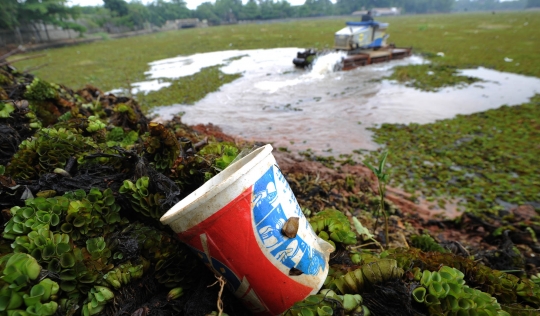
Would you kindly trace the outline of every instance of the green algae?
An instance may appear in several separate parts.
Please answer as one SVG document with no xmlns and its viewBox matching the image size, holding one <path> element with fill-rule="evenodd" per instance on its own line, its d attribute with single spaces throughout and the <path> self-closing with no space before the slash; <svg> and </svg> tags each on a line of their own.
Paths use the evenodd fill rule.
<svg viewBox="0 0 540 316">
<path fill-rule="evenodd" d="M 399 186 L 412 193 L 419 191 L 427 197 L 440 198 L 444 196 L 463 199 L 465 208 L 470 211 L 495 211 L 503 208 L 506 203 L 521 204 L 540 201 L 540 196 L 537 189 L 540 183 L 539 147 L 534 145 L 540 137 L 540 95 L 536 95 L 527 103 L 515 106 L 504 106 L 500 108 L 470 115 L 459 115 L 455 118 L 424 125 L 414 124 L 405 125 L 395 124 L 384 124 L 379 128 L 372 128 L 375 141 L 386 146 L 392 153 L 389 161 L 393 173 L 390 185 Z M 370 161 L 374 160 L 378 153 L 371 153 Z"/>
<path fill-rule="evenodd" d="M 387 79 L 396 80 L 401 83 L 405 83 L 406 86 L 416 88 L 425 91 L 437 91 L 445 87 L 453 86 L 462 87 L 482 80 L 468 76 L 459 75 L 457 68 L 453 66 L 438 64 L 425 64 L 421 65 L 415 65 L 399 66 L 395 67 L 392 75 L 385 78 Z"/>
<path fill-rule="evenodd" d="M 137 98 L 143 109 L 148 109 L 156 105 L 187 104 L 193 104 L 201 99 L 209 93 L 219 90 L 222 85 L 233 81 L 242 76 L 239 74 L 225 74 L 219 70 L 219 65 L 215 66 L 204 68 L 197 74 L 169 81 L 172 83 L 169 87 L 165 87 L 157 91 L 153 91 L 146 94 L 142 93 L 137 94 Z"/>
</svg>

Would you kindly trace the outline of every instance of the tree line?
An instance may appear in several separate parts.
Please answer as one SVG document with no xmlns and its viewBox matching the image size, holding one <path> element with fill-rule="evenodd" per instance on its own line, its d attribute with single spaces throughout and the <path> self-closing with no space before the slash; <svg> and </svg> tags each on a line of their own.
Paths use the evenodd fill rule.
<svg viewBox="0 0 540 316">
<path fill-rule="evenodd" d="M 299 6 L 293 6 L 285 0 L 250 0 L 244 5 L 241 0 L 217 0 L 213 3 L 207 2 L 200 5 L 194 10 L 188 9 L 184 0 L 173 0 L 169 1 L 157 0 L 149 4 L 145 5 L 138 1 L 127 2 L 123 0 L 103 0 L 104 6 L 89 7 L 67 6 L 67 0 L 0 0 L 0 29 L 12 30 L 21 25 L 29 25 L 35 27 L 39 23 L 54 25 L 66 29 L 72 29 L 82 33 L 87 29 L 76 20 L 89 27 L 101 27 L 120 26 L 131 29 L 140 29 L 149 24 L 161 27 L 169 20 L 196 18 L 207 21 L 211 25 L 234 23 L 241 20 L 260 20 L 337 15 L 349 15 L 355 11 L 369 9 L 376 7 L 396 7 L 401 9 L 403 13 L 441 13 L 453 11 L 515 9 L 540 6 L 540 0 L 501 1 L 497 0 L 337 0 L 335 4 L 328 0 L 306 0 L 304 4 Z"/>
</svg>

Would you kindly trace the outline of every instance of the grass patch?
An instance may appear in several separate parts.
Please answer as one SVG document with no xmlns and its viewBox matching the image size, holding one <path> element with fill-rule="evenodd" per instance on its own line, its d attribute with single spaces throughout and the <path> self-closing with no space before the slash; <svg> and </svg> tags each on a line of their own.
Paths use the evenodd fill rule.
<svg viewBox="0 0 540 316">
<path fill-rule="evenodd" d="M 410 192 L 420 191 L 429 198 L 447 196 L 466 199 L 465 206 L 468 211 L 494 211 L 500 209 L 504 203 L 521 204 L 528 202 L 540 203 L 540 148 L 537 144 L 540 137 L 540 95 L 536 95 L 527 103 L 516 106 L 504 106 L 500 108 L 470 115 L 459 115 L 453 119 L 442 120 L 426 125 L 412 124 L 406 125 L 384 124 L 379 128 L 373 128 L 375 141 L 386 146 L 390 151 L 388 161 L 392 166 L 391 185 L 400 186 Z M 379 154 L 373 151 L 368 161 L 374 162 Z"/>
<path fill-rule="evenodd" d="M 180 78 L 175 80 L 168 80 L 172 83 L 169 87 L 165 87 L 157 91 L 152 91 L 147 94 L 142 93 L 138 93 L 136 97 L 144 111 L 155 105 L 188 104 L 193 104 L 203 98 L 209 93 L 219 90 L 222 85 L 233 81 L 241 76 L 241 74 L 225 74 L 219 70 L 220 65 L 204 68 L 197 74 Z"/>
<path fill-rule="evenodd" d="M 460 87 L 468 85 L 482 80 L 476 78 L 467 76 L 459 75 L 456 67 L 452 66 L 436 64 L 426 64 L 422 65 L 415 65 L 399 66 L 395 67 L 392 75 L 385 78 L 387 79 L 396 80 L 410 87 L 416 88 L 425 91 L 436 91 L 444 87 L 452 86 L 456 86 Z"/>
</svg>

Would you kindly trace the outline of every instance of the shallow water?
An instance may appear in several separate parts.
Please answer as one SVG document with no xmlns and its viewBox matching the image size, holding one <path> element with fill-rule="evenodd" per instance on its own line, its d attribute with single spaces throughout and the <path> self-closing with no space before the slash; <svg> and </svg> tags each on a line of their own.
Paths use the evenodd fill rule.
<svg viewBox="0 0 540 316">
<path fill-rule="evenodd" d="M 540 79 L 490 70 L 482 68 L 462 71 L 465 75 L 477 77 L 485 81 L 463 88 L 445 88 L 438 92 L 423 92 L 389 81 L 380 79 L 391 74 L 392 66 L 425 62 L 420 58 L 415 56 L 402 60 L 363 67 L 344 72 L 333 72 L 333 66 L 340 57 L 337 53 L 317 62 L 311 71 L 295 69 L 291 61 L 299 48 L 285 48 L 281 49 L 216 52 L 162 60 L 150 64 L 151 68 L 147 75 L 150 81 L 137 84 L 139 91 L 159 89 L 159 78 L 176 78 L 193 74 L 205 67 L 220 64 L 226 64 L 221 68 L 224 73 L 242 73 L 243 77 L 221 87 L 219 91 L 210 94 L 194 105 L 176 105 L 156 108 L 155 113 L 162 119 L 169 119 L 173 114 L 184 113 L 183 121 L 189 124 L 212 123 L 222 128 L 225 133 L 241 136 L 246 139 L 272 142 L 275 147 L 286 147 L 292 150 L 304 150 L 310 148 L 319 155 L 331 149 L 333 154 L 350 153 L 356 149 L 373 149 L 377 147 L 366 128 L 383 123 L 427 123 L 442 119 L 451 118 L 458 114 L 468 114 L 498 107 L 504 104 L 514 105 L 525 102 L 536 93 L 540 93 Z"/>
</svg>

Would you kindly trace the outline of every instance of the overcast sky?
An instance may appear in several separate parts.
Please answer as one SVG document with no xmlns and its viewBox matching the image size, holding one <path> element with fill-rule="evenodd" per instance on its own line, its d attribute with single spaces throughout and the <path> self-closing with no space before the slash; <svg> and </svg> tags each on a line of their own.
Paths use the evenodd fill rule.
<svg viewBox="0 0 540 316">
<path fill-rule="evenodd" d="M 69 0 L 69 1 L 72 5 L 89 6 L 94 6 L 103 5 L 103 1 L 101 0 Z M 204 2 L 216 2 L 213 0 L 184 0 L 186 3 L 188 8 L 194 10 L 199 5 Z M 293 5 L 299 5 L 303 4 L 306 0 L 289 0 L 287 1 Z M 145 4 L 146 4 L 150 3 L 155 1 L 153 0 L 142 0 L 141 2 Z M 247 0 L 243 0 L 244 5 L 246 2 L 247 4 Z"/>
</svg>

